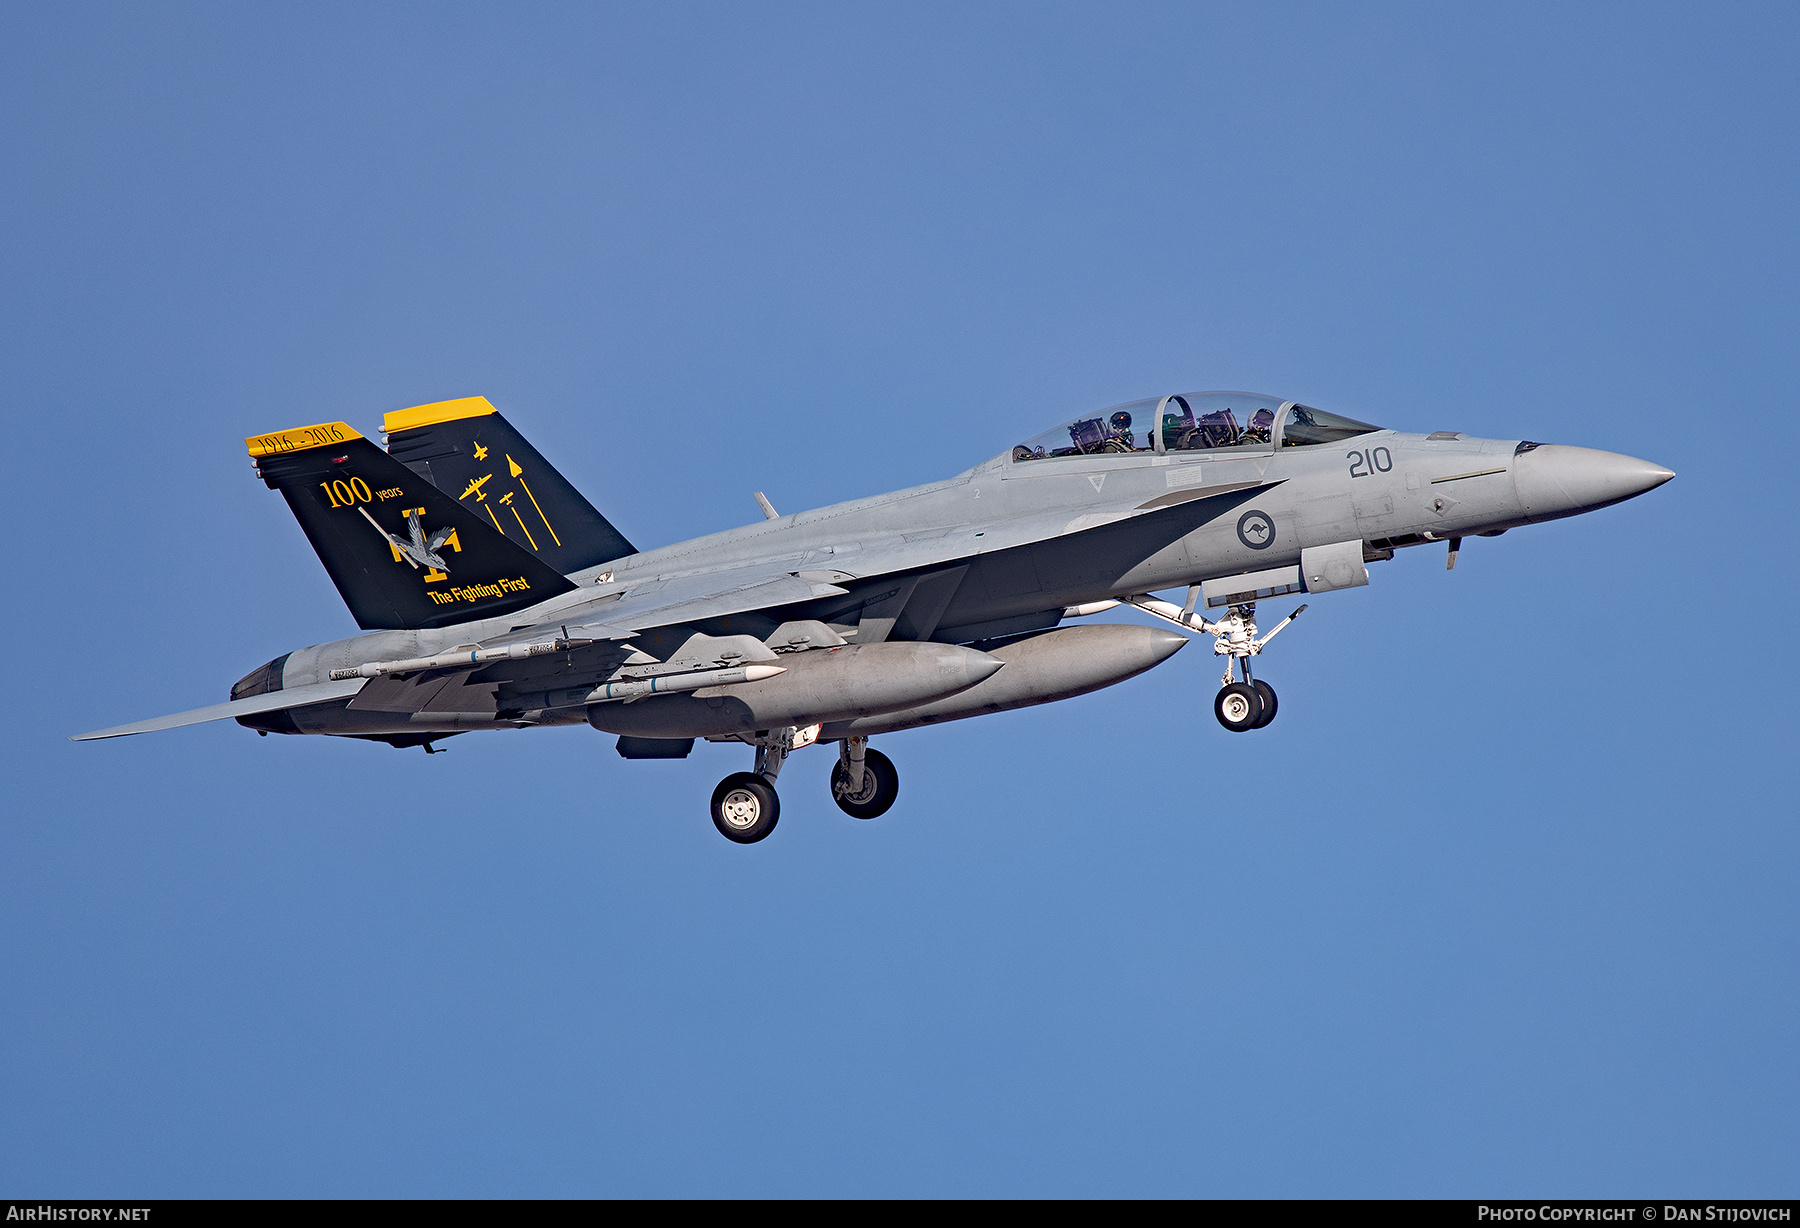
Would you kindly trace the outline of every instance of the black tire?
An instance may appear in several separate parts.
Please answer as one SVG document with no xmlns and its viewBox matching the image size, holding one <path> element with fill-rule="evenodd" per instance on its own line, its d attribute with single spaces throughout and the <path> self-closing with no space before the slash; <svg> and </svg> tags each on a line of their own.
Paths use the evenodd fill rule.
<svg viewBox="0 0 1800 1228">
<path fill-rule="evenodd" d="M 716 828 L 728 839 L 741 844 L 754 843 L 767 837 L 777 825 L 780 807 L 778 794 L 772 784 L 763 776 L 749 772 L 740 772 L 727 777 L 714 789 L 711 802 L 711 815 Z"/>
<path fill-rule="evenodd" d="M 1233 732 L 1245 732 L 1255 728 L 1262 714 L 1262 700 L 1255 687 L 1241 683 L 1232 683 L 1221 688 L 1215 699 L 1215 715 L 1222 726 Z"/>
<path fill-rule="evenodd" d="M 840 758 L 831 775 L 831 795 L 839 808 L 852 817 L 867 820 L 883 815 L 894 803 L 898 793 L 898 771 L 889 759 L 879 751 L 870 749 L 865 752 L 864 788 L 860 795 L 853 797 L 847 795 L 848 771 Z"/>
<path fill-rule="evenodd" d="M 1252 683 L 1262 703 L 1262 712 L 1253 728 L 1262 728 L 1273 722 L 1278 708 L 1278 701 L 1274 688 L 1264 681 L 1257 679 Z"/>
</svg>

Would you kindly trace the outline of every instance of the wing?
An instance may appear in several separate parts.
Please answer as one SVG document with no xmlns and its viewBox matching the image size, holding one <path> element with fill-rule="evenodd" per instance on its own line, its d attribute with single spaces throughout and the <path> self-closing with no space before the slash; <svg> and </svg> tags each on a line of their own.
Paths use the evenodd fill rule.
<svg viewBox="0 0 1800 1228">
<path fill-rule="evenodd" d="M 357 693 L 366 684 L 364 678 L 320 683 L 222 703 L 184 712 L 72 736 L 71 741 L 99 740 L 275 711 L 344 699 Z"/>
<path fill-rule="evenodd" d="M 812 602 L 879 587 L 884 578 L 923 572 L 1038 543 L 1073 543 L 1079 535 L 1104 532 L 1125 521 L 1168 521 L 1170 534 L 1178 534 L 1275 483 L 1256 482 L 1204 487 L 1133 507 L 1086 513 L 1073 509 L 1058 509 L 985 526 L 967 524 L 943 529 L 926 529 L 862 544 L 855 552 L 837 555 L 836 564 L 851 571 L 793 571 L 769 562 L 668 578 L 626 579 L 600 587 L 606 590 L 594 599 L 568 593 L 539 626 L 514 632 L 494 643 L 541 638 L 547 628 L 567 624 L 570 634 L 596 639 L 624 639 L 630 633 Z"/>
<path fill-rule="evenodd" d="M 662 626 L 699 621 L 846 594 L 849 590 L 832 583 L 806 579 L 798 574 L 761 566 L 628 584 L 586 606 L 594 622 L 609 628 L 639 631 Z"/>
</svg>

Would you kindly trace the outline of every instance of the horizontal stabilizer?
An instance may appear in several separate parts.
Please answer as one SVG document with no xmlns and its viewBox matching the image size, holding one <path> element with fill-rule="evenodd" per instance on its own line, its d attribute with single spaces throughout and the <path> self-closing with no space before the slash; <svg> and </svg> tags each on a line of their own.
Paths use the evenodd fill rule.
<svg viewBox="0 0 1800 1228">
<path fill-rule="evenodd" d="M 298 707 L 347 698 L 361 690 L 367 679 L 357 679 L 313 684 L 213 705 L 193 710 L 72 736 L 71 741 L 97 740 L 150 732 Z"/>
</svg>

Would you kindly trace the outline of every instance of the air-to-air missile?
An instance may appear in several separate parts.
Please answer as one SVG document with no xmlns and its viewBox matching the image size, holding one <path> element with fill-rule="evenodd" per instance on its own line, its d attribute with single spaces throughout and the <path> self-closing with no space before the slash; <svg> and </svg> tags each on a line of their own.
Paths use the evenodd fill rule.
<svg viewBox="0 0 1800 1228">
<path fill-rule="evenodd" d="M 745 734 L 761 730 L 867 717 L 924 704 L 976 688 L 1003 668 L 1004 659 L 969 647 L 925 642 L 890 642 L 866 645 L 853 644 L 784 656 L 785 673 L 761 682 L 722 686 L 623 705 L 593 703 L 587 710 L 587 723 L 603 732 L 649 738 L 682 738 Z"/>
</svg>

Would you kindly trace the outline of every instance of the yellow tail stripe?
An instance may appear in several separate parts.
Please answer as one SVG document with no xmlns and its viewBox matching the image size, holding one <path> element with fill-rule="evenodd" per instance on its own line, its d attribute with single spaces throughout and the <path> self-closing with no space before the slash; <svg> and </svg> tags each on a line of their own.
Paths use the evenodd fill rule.
<svg viewBox="0 0 1800 1228">
<path fill-rule="evenodd" d="M 365 438 L 346 423 L 337 422 L 294 428 L 245 439 L 249 454 L 253 458 L 287 453 L 344 443 Z"/>
<path fill-rule="evenodd" d="M 533 551 L 537 550 L 535 541 L 531 536 L 528 529 L 520 516 L 516 507 L 512 507 L 511 510 L 530 544 Z"/>
<path fill-rule="evenodd" d="M 391 412 L 384 416 L 383 431 L 388 434 L 448 421 L 482 416 L 498 412 L 485 397 L 477 396 L 433 403 Z"/>
<path fill-rule="evenodd" d="M 520 476 L 519 481 L 520 485 L 528 495 L 556 545 L 561 546 L 561 542 L 528 486 Z"/>
</svg>

